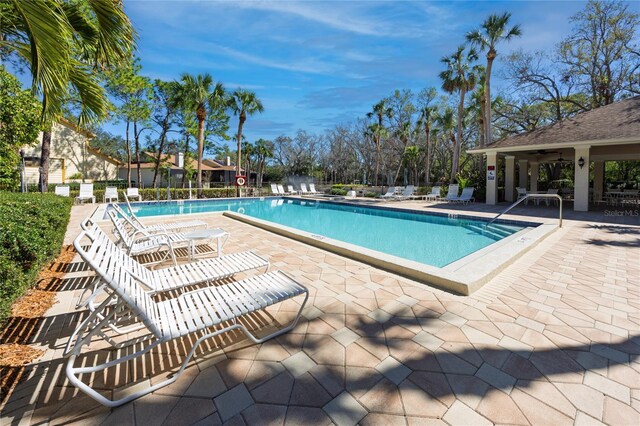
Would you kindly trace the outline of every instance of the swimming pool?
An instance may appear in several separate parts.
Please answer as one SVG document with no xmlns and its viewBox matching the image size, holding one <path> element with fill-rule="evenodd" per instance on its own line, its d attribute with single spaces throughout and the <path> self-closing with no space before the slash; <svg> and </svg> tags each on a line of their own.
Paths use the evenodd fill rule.
<svg viewBox="0 0 640 426">
<path fill-rule="evenodd" d="M 493 224 L 490 230 L 485 230 L 483 220 L 464 219 L 416 212 L 403 211 L 322 201 L 310 201 L 282 198 L 254 198 L 239 200 L 203 200 L 154 203 L 135 203 L 132 208 L 139 217 L 230 211 L 340 241 L 424 264 L 441 268 L 488 246 L 525 228 L 526 224 Z"/>
</svg>

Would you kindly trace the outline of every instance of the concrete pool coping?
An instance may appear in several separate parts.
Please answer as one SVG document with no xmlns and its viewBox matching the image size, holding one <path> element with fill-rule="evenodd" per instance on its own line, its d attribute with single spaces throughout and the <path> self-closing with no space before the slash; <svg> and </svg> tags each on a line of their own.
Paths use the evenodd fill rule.
<svg viewBox="0 0 640 426">
<path fill-rule="evenodd" d="M 535 227 L 528 227 L 508 237 L 469 255 L 442 268 L 435 267 L 326 237 L 234 212 L 226 211 L 222 215 L 313 246 L 395 273 L 456 294 L 469 295 L 480 288 L 493 277 L 557 229 L 557 225 L 542 223 Z"/>
</svg>

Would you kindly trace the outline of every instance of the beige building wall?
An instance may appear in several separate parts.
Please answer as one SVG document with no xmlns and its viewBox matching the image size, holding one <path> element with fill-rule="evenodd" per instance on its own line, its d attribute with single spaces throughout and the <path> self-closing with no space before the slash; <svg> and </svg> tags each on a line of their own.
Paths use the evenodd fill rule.
<svg viewBox="0 0 640 426">
<path fill-rule="evenodd" d="M 117 163 L 88 146 L 89 134 L 77 130 L 72 126 L 64 123 L 54 123 L 52 131 L 49 177 L 49 184 L 56 184 L 69 182 L 71 177 L 79 174 L 83 176 L 85 181 L 104 180 L 110 180 L 117 179 L 118 167 Z M 28 183 L 37 183 L 39 178 L 39 168 L 37 162 L 28 163 L 24 171 Z M 42 131 L 38 137 L 37 143 L 29 147 L 25 147 L 25 157 L 40 159 L 42 135 Z"/>
</svg>

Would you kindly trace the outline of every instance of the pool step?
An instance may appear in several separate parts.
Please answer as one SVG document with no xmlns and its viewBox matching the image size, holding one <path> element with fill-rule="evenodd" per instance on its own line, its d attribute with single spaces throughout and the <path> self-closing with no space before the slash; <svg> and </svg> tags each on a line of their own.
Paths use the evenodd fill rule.
<svg viewBox="0 0 640 426">
<path fill-rule="evenodd" d="M 487 227 L 483 225 L 466 224 L 464 227 L 474 232 L 475 233 L 480 234 L 495 240 L 500 240 L 512 234 L 510 230 L 493 225 L 493 224 Z"/>
</svg>

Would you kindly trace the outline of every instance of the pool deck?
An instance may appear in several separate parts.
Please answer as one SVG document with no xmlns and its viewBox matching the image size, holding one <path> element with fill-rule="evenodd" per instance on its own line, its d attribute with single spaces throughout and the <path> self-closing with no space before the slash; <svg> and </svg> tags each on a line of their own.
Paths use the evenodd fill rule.
<svg viewBox="0 0 640 426">
<path fill-rule="evenodd" d="M 70 385 L 65 378 L 61 353 L 71 331 L 86 313 L 73 308 L 88 279 L 77 256 L 57 286 L 57 302 L 38 325 L 29 344 L 46 352 L 29 366 L 25 376 L 2 409 L 2 424 L 76 423 L 81 424 L 327 424 L 472 425 L 481 424 L 557 425 L 562 424 L 640 424 L 640 217 L 615 213 L 620 207 L 596 212 L 578 213 L 566 209 L 564 225 L 470 296 L 457 296 L 219 215 L 197 216 L 232 233 L 223 251 L 228 253 L 251 249 L 270 260 L 273 269 L 283 270 L 308 287 L 311 295 L 302 319 L 292 332 L 258 346 L 237 335 L 214 341 L 198 353 L 178 382 L 116 409 L 103 407 Z M 91 378 L 97 388 L 115 389 L 133 381 L 151 384 L 173 371 L 186 342 L 178 341 L 119 371 Z M 429 205 L 420 201 L 388 202 L 386 206 L 492 216 L 507 206 Z M 506 217 L 518 220 L 557 220 L 557 207 L 522 206 Z M 79 222 L 95 210 L 95 206 L 75 206 L 65 240 L 68 245 L 79 232 Z M 105 356 L 104 345 L 97 345 L 86 361 Z M 277 313 L 288 314 L 297 306 L 287 303 Z"/>
</svg>

